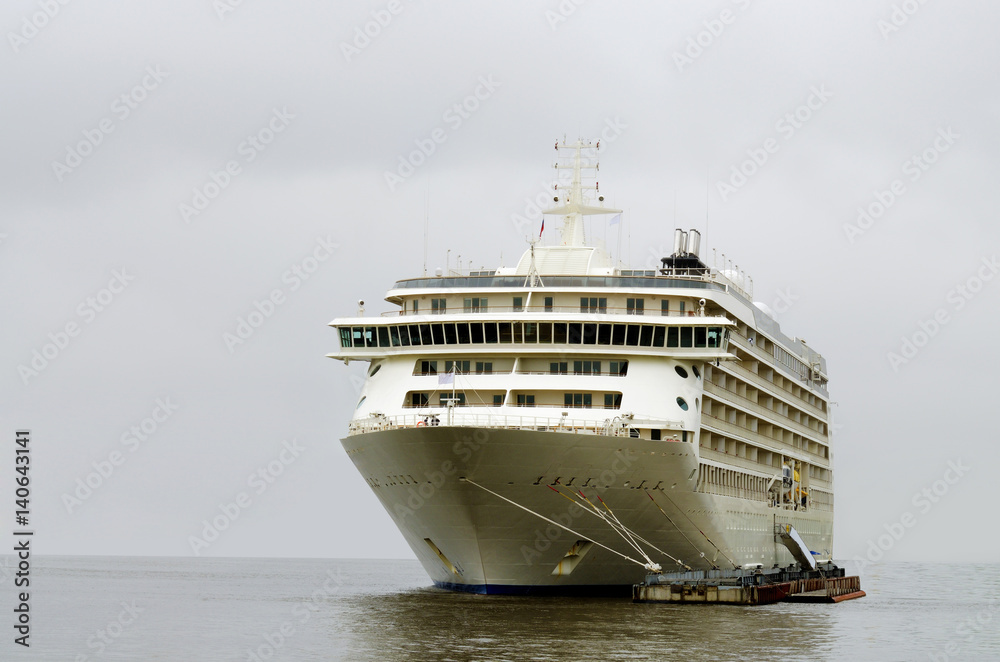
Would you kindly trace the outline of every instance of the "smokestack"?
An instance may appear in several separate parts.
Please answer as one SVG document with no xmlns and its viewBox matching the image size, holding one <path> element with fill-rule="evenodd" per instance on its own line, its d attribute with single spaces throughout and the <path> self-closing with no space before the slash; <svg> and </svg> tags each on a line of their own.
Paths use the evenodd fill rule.
<svg viewBox="0 0 1000 662">
<path fill-rule="evenodd" d="M 680 229 L 675 229 L 675 233 L 673 251 L 674 256 L 680 256 L 685 253 L 686 237 L 686 233 Z"/>
<path fill-rule="evenodd" d="M 686 251 L 690 256 L 698 257 L 700 245 L 700 233 L 695 229 L 691 229 L 687 234 Z"/>
</svg>

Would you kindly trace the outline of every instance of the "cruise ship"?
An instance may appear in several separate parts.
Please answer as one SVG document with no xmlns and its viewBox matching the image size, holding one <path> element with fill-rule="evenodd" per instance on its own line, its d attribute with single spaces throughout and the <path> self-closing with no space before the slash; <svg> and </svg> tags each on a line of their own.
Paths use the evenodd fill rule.
<svg viewBox="0 0 1000 662">
<path fill-rule="evenodd" d="M 596 178 L 599 141 L 556 141 L 558 181 L 544 219 L 559 227 L 557 239 L 531 239 L 516 266 L 436 273 L 397 281 L 384 298 L 391 309 L 376 316 L 365 313 L 362 301 L 355 315 L 332 320 L 339 347 L 328 357 L 369 364 L 342 446 L 438 587 L 492 594 L 625 594 L 649 573 L 706 570 L 741 571 L 790 565 L 803 558 L 787 545 L 789 530 L 817 562 L 832 559 L 833 481 L 826 362 L 806 341 L 785 335 L 767 306 L 753 302 L 751 279 L 728 264 L 708 266 L 700 254 L 700 231 L 675 229 L 672 251 L 650 269 L 623 269 L 598 242 L 585 236 L 585 222 L 619 223 L 621 211 L 605 206 Z"/>
</svg>

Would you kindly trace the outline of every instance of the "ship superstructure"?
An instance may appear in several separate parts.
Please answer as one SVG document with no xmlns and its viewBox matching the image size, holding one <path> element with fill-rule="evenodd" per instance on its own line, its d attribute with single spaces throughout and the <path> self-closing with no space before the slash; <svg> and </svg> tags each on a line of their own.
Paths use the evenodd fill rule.
<svg viewBox="0 0 1000 662">
<path fill-rule="evenodd" d="M 516 266 L 398 280 L 385 297 L 396 309 L 374 318 L 363 314 L 333 320 L 340 347 L 329 357 L 370 363 L 343 446 L 437 586 L 492 593 L 592 591 L 632 586 L 648 571 L 786 565 L 795 560 L 776 533 L 792 525 L 816 559 L 830 559 L 832 548 L 833 492 L 825 360 L 803 341 L 787 337 L 765 307 L 752 303 L 752 282 L 737 270 L 707 266 L 700 256 L 700 232 L 675 230 L 673 251 L 657 269 L 621 269 L 602 248 L 584 240 L 584 217 L 622 213 L 606 206 L 595 179 L 598 144 L 556 142 L 567 177 L 555 187 L 550 217 L 562 217 L 559 242 L 545 245 L 533 240 Z"/>
</svg>

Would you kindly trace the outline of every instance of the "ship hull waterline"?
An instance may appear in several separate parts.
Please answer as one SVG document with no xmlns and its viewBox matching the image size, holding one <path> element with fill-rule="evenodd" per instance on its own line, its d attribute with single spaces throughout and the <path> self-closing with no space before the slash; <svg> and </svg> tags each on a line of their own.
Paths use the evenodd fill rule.
<svg viewBox="0 0 1000 662">
<path fill-rule="evenodd" d="M 353 435 L 341 440 L 346 451 L 398 528 L 435 585 L 443 588 L 489 594 L 627 594 L 645 575 L 644 558 L 605 521 L 591 512 L 580 491 L 600 510 L 649 542 L 639 546 L 665 571 L 740 567 L 750 564 L 789 566 L 795 560 L 774 537 L 775 524 L 793 524 L 813 550 L 832 550 L 832 512 L 776 509 L 763 502 L 697 491 L 698 459 L 692 443 L 566 432 L 478 427 L 437 426 L 398 428 Z M 573 531 L 547 522 L 539 514 Z"/>
</svg>

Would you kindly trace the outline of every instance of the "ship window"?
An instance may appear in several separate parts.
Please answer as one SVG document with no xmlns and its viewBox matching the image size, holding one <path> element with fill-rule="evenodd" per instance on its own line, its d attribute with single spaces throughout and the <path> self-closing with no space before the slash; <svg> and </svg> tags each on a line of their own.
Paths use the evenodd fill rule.
<svg viewBox="0 0 1000 662">
<path fill-rule="evenodd" d="M 364 347 L 364 336 L 362 327 L 352 327 L 353 347 Z"/>
<path fill-rule="evenodd" d="M 531 407 L 535 406 L 535 396 L 527 394 L 517 394 L 517 406 L 527 406 Z"/>
<path fill-rule="evenodd" d="M 612 325 L 608 324 L 600 324 L 598 328 L 598 337 L 597 342 L 601 345 L 611 345 L 612 329 Z"/>
<path fill-rule="evenodd" d="M 702 348 L 706 347 L 706 327 L 694 327 L 694 346 L 698 348 Z"/>
<path fill-rule="evenodd" d="M 364 332 L 365 338 L 365 342 L 367 347 L 377 347 L 377 339 L 376 334 L 375 327 L 365 327 Z"/>
<path fill-rule="evenodd" d="M 418 313 L 419 305 L 419 301 L 415 299 L 412 302 L 412 310 L 413 314 L 417 314 Z"/>
<path fill-rule="evenodd" d="M 553 338 L 553 342 L 556 344 L 565 344 L 567 341 L 567 323 L 554 323 Z"/>
<path fill-rule="evenodd" d="M 522 323 L 518 322 L 512 323 L 513 335 L 513 343 L 523 343 Z"/>
<path fill-rule="evenodd" d="M 399 336 L 399 331 L 397 326 L 390 326 L 389 329 L 390 338 L 392 346 L 396 347 L 400 346 L 401 342 Z"/>
<path fill-rule="evenodd" d="M 538 327 L 539 329 L 539 343 L 552 343 L 552 323 L 539 323 Z"/>
<path fill-rule="evenodd" d="M 647 347 L 652 345 L 653 327 L 648 325 L 643 325 L 641 328 L 640 341 L 639 345 Z"/>
<path fill-rule="evenodd" d="M 437 374 L 437 361 L 421 361 L 421 375 L 433 375 Z"/>
<path fill-rule="evenodd" d="M 669 300 L 664 298 L 661 302 L 661 316 L 669 316 Z"/>
<path fill-rule="evenodd" d="M 606 313 L 607 309 L 607 299 L 605 298 L 589 297 L 591 298 L 581 297 L 580 302 L 580 313 Z"/>
<path fill-rule="evenodd" d="M 411 394 L 411 403 L 413 407 L 426 406 L 428 403 L 428 394 L 426 393 L 415 392 Z"/>
<path fill-rule="evenodd" d="M 485 362 L 478 361 L 476 364 L 476 374 L 492 374 L 493 370 L 493 362 Z"/>
<path fill-rule="evenodd" d="M 531 322 L 527 322 L 523 324 L 524 330 L 524 343 L 538 343 L 538 327 L 537 323 Z"/>
<path fill-rule="evenodd" d="M 665 327 L 661 326 L 657 326 L 654 330 L 653 337 L 653 346 L 658 347 L 664 347 Z"/>
<path fill-rule="evenodd" d="M 457 336 L 458 344 L 470 344 L 470 338 L 469 323 L 460 323 L 456 325 Z"/>
<path fill-rule="evenodd" d="M 568 342 L 571 344 L 580 344 L 582 341 L 582 323 L 568 323 Z"/>
<path fill-rule="evenodd" d="M 376 363 L 375 365 L 371 367 L 368 373 L 368 377 L 371 377 L 378 373 L 382 366 L 382 364 L 380 363 Z"/>
<path fill-rule="evenodd" d="M 511 343 L 512 339 L 512 331 L 510 322 L 500 322 L 498 326 L 499 326 L 499 342 L 504 343 Z"/>
<path fill-rule="evenodd" d="M 682 440 L 683 442 L 687 442 L 687 439 L 688 433 L 685 429 L 685 431 L 682 431 Z"/>
<path fill-rule="evenodd" d="M 356 406 L 356 409 L 360 409 L 360 408 L 365 401 L 367 397 L 368 396 L 362 396 Z"/>
<path fill-rule="evenodd" d="M 410 337 L 411 345 L 422 345 L 419 331 L 419 327 L 416 325 L 410 325 L 408 328 Z"/>
<path fill-rule="evenodd" d="M 619 375 L 623 376 L 627 374 L 628 362 L 626 361 L 611 361 L 609 367 L 609 374 L 615 375 Z"/>
<path fill-rule="evenodd" d="M 677 397 L 676 401 L 678 405 L 683 411 L 687 411 L 688 409 L 688 405 L 684 399 L 680 397 Z"/>
<path fill-rule="evenodd" d="M 675 370 L 678 375 L 682 378 L 686 379 L 688 377 L 688 373 L 687 372 L 683 367 L 679 366 L 675 366 Z"/>
<path fill-rule="evenodd" d="M 679 332 L 678 327 L 669 327 L 667 331 L 667 348 L 675 348 L 679 346 Z"/>
<path fill-rule="evenodd" d="M 502 406 L 503 404 L 503 395 L 501 394 L 494 394 L 493 397 L 493 405 L 496 406 Z"/>
<path fill-rule="evenodd" d="M 626 344 L 632 346 L 637 346 L 639 343 L 639 331 L 640 327 L 637 325 L 628 325 L 627 329 Z"/>
<path fill-rule="evenodd" d="M 651 429 L 650 432 L 650 439 L 653 440 L 661 440 L 661 430 L 659 429 Z"/>
<path fill-rule="evenodd" d="M 421 324 L 420 327 L 420 332 L 423 345 L 432 345 L 433 343 L 431 332 L 431 325 L 427 324 Z"/>
<path fill-rule="evenodd" d="M 513 305 L 512 307 L 514 312 L 523 312 L 523 297 L 513 297 Z"/>
<path fill-rule="evenodd" d="M 351 347 L 351 327 L 340 327 L 339 330 L 340 337 L 341 347 L 347 348 Z"/>
<path fill-rule="evenodd" d="M 564 393 L 564 405 L 568 407 L 574 407 L 578 408 L 583 407 L 592 407 L 592 394 L 588 393 Z"/>
<path fill-rule="evenodd" d="M 381 347 L 390 347 L 388 328 L 384 326 L 379 326 L 381 327 L 377 327 L 378 345 Z"/>
<path fill-rule="evenodd" d="M 613 328 L 612 345 L 625 345 L 626 326 L 624 325 L 616 324 Z"/>
<path fill-rule="evenodd" d="M 679 311 L 681 315 L 683 315 L 685 311 L 685 302 L 680 300 L 679 305 Z"/>
<path fill-rule="evenodd" d="M 444 344 L 445 340 L 444 341 L 443 324 L 431 324 L 432 333 L 434 344 Z"/>
<path fill-rule="evenodd" d="M 457 344 L 456 324 L 450 323 L 448 324 L 444 324 L 444 332 L 445 340 L 447 344 Z"/>
<path fill-rule="evenodd" d="M 692 366 L 692 370 L 696 378 L 700 379 L 701 377 L 699 370 L 696 366 Z"/>
<path fill-rule="evenodd" d="M 446 298 L 434 298 L 431 300 L 432 306 L 432 314 L 444 314 L 446 311 Z"/>
<path fill-rule="evenodd" d="M 553 297 L 549 297 L 544 297 L 544 312 L 553 312 Z"/>
<path fill-rule="evenodd" d="M 644 315 L 644 300 L 641 298 L 627 298 L 626 302 L 627 304 L 627 314 L 638 315 Z"/>
<path fill-rule="evenodd" d="M 607 314 L 607 299 L 602 297 L 598 299 L 598 312 L 602 314 Z"/>
<path fill-rule="evenodd" d="M 692 347 L 692 339 L 693 333 L 691 327 L 681 327 L 681 347 Z"/>
<path fill-rule="evenodd" d="M 498 342 L 497 327 L 496 323 L 483 323 L 485 342 L 489 344 L 495 344 Z"/>
<path fill-rule="evenodd" d="M 484 336 L 482 323 L 471 323 L 470 328 L 471 342 L 473 343 L 480 344 L 484 342 Z"/>
<path fill-rule="evenodd" d="M 580 302 L 580 313 L 586 313 L 590 312 L 589 303 L 592 300 L 586 297 L 581 297 Z M 595 305 L 596 308 L 596 299 L 594 299 Z"/>
<path fill-rule="evenodd" d="M 587 344 L 592 345 L 597 343 L 597 324 L 583 324 L 583 344 Z"/>
<path fill-rule="evenodd" d="M 455 361 L 447 360 L 445 363 L 445 373 L 449 373 L 453 371 L 453 367 L 458 374 L 469 374 L 471 362 L 467 360 L 461 360 Z"/>
<path fill-rule="evenodd" d="M 708 343 L 708 347 L 712 348 L 716 348 L 720 347 L 721 327 L 709 327 L 707 334 Z"/>
<path fill-rule="evenodd" d="M 550 365 L 550 374 L 566 374 L 568 369 L 568 362 L 551 362 Z"/>
</svg>

